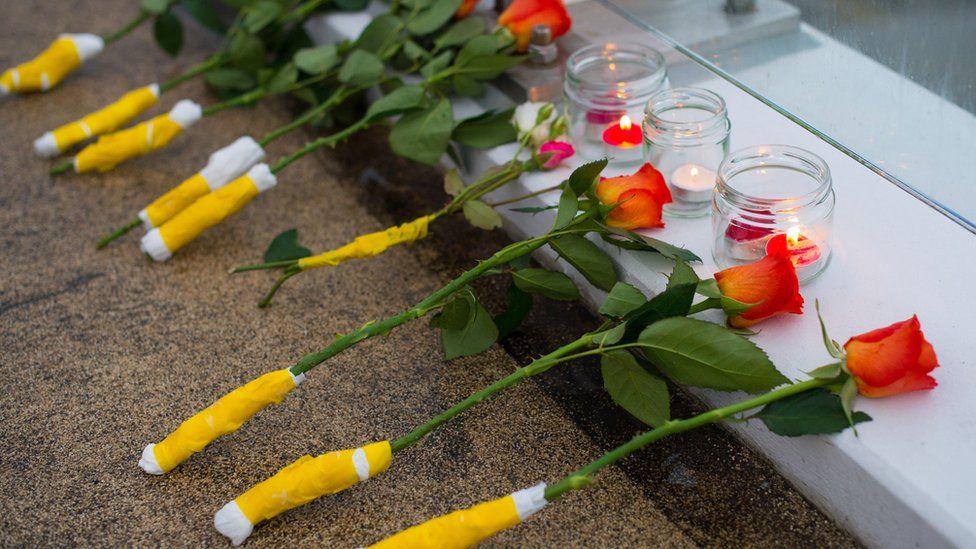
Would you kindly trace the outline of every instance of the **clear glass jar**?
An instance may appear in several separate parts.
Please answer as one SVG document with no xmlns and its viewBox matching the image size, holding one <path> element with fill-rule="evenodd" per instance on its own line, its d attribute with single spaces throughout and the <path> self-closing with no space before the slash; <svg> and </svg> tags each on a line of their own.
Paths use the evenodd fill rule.
<svg viewBox="0 0 976 549">
<path fill-rule="evenodd" d="M 776 235 L 785 234 L 788 252 L 795 266 L 800 283 L 811 280 L 825 269 L 831 258 L 832 221 L 835 199 L 829 168 L 823 159 L 807 150 L 785 145 L 756 145 L 733 152 L 720 164 L 713 201 L 713 256 L 720 269 L 752 262 L 765 256 L 768 243 Z"/>
<path fill-rule="evenodd" d="M 638 164 L 642 159 L 641 143 L 642 139 L 640 128 L 643 108 L 650 96 L 668 86 L 666 63 L 661 53 L 650 47 L 634 43 L 605 43 L 587 46 L 575 52 L 568 58 L 564 89 L 571 138 L 578 154 L 590 160 L 608 157 L 613 165 Z"/>
<path fill-rule="evenodd" d="M 728 152 L 731 127 L 724 100 L 714 92 L 699 88 L 676 88 L 659 92 L 650 98 L 645 108 L 643 127 L 644 160 L 655 166 L 663 175 L 671 192 L 673 202 L 664 206 L 664 214 L 674 217 L 699 217 L 709 214 L 718 167 Z"/>
</svg>

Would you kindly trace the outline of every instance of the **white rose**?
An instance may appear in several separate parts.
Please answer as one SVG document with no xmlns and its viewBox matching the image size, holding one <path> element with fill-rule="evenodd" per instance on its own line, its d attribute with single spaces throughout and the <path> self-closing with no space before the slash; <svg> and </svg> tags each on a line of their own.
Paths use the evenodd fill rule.
<svg viewBox="0 0 976 549">
<path fill-rule="evenodd" d="M 517 106 L 513 114 L 512 123 L 516 128 L 519 136 L 522 137 L 527 133 L 531 132 L 530 139 L 533 145 L 537 146 L 549 139 L 551 124 L 556 118 L 556 114 L 555 110 L 551 104 L 546 102 L 527 102 Z M 548 105 L 549 113 L 545 120 L 537 125 L 541 110 Z"/>
</svg>

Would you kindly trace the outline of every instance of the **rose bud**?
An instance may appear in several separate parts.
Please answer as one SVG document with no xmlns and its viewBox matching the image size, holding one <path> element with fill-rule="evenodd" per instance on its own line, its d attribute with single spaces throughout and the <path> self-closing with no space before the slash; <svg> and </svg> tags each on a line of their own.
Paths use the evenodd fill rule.
<svg viewBox="0 0 976 549">
<path fill-rule="evenodd" d="M 729 268 L 716 273 L 714 277 L 722 295 L 740 302 L 754 305 L 729 317 L 729 325 L 738 328 L 745 328 L 776 315 L 784 313 L 802 314 L 803 298 L 799 292 L 799 284 L 794 265 L 790 258 L 785 245 L 786 235 L 781 234 L 772 238 L 784 240 L 782 246 L 773 243 L 767 247 L 768 255 L 753 263 Z"/>
<path fill-rule="evenodd" d="M 919 390 L 928 390 L 934 388 L 938 382 L 928 374 L 939 365 L 934 349 L 924 336 L 917 315 L 909 319 L 853 337 L 845 345 L 847 368 L 856 380 L 860 394 L 869 397 L 882 397 Z"/>
<path fill-rule="evenodd" d="M 506 28 L 515 37 L 517 50 L 523 53 L 527 50 L 531 37 L 533 27 L 539 24 L 549 26 L 553 41 L 567 33 L 571 26 L 571 20 L 562 0 L 514 0 L 499 17 L 497 21 L 498 25 Z"/>
<path fill-rule="evenodd" d="M 573 156 L 575 152 L 571 144 L 567 142 L 553 140 L 542 144 L 538 150 L 538 154 L 543 157 L 548 156 L 542 165 L 542 169 L 547 170 L 551 170 L 556 168 L 565 160 Z"/>
<path fill-rule="evenodd" d="M 635 174 L 601 179 L 595 190 L 598 199 L 605 205 L 619 204 L 610 212 L 606 220 L 610 226 L 631 230 L 642 228 L 663 228 L 662 211 L 664 204 L 672 202 L 672 198 L 662 174 L 649 163 L 645 163 Z"/>
</svg>

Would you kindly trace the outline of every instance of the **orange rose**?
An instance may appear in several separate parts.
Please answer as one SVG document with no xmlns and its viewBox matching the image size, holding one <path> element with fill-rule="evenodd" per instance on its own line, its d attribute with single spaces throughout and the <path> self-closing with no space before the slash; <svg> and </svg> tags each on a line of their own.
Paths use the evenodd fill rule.
<svg viewBox="0 0 976 549">
<path fill-rule="evenodd" d="M 523 52 L 527 50 L 531 37 L 533 27 L 541 24 L 549 26 L 553 40 L 567 33 L 571 27 L 571 20 L 562 0 L 514 0 L 500 16 L 497 21 L 498 25 L 507 28 L 515 38 L 518 51 Z"/>
<path fill-rule="evenodd" d="M 463 18 L 469 15 L 479 3 L 479 0 L 463 0 L 461 5 L 456 12 L 455 15 L 456 18 Z"/>
<path fill-rule="evenodd" d="M 784 313 L 801 314 L 804 301 L 799 292 L 799 284 L 794 265 L 787 252 L 785 240 L 786 236 L 781 234 L 774 237 L 783 239 L 783 246 L 772 245 L 767 247 L 770 253 L 765 257 L 753 263 L 729 268 L 716 273 L 714 277 L 723 296 L 745 303 L 755 305 L 729 318 L 729 325 L 738 328 L 748 327 L 770 317 Z"/>
<path fill-rule="evenodd" d="M 938 383 L 928 374 L 939 365 L 932 345 L 924 337 L 917 315 L 907 320 L 852 337 L 844 346 L 847 356 L 847 367 L 857 382 L 859 391 L 862 395 L 870 397 L 881 397 L 918 390 L 933 389 Z"/>
<path fill-rule="evenodd" d="M 663 228 L 664 224 L 661 217 L 663 205 L 673 201 L 662 174 L 649 163 L 645 163 L 635 174 L 606 178 L 602 177 L 595 190 L 597 197 L 603 204 L 609 205 L 621 203 L 609 213 L 606 221 L 610 226 L 631 230 L 641 228 Z"/>
</svg>

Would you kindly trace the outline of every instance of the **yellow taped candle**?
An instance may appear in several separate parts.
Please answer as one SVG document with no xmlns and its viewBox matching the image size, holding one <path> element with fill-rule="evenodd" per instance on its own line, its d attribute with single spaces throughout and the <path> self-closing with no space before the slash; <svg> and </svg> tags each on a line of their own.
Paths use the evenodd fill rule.
<svg viewBox="0 0 976 549">
<path fill-rule="evenodd" d="M 44 157 L 51 157 L 61 153 L 89 138 L 111 132 L 116 130 L 156 104 L 159 94 L 159 89 L 157 83 L 128 92 L 113 103 L 80 119 L 62 126 L 52 131 L 47 132 L 34 142 L 35 152 Z"/>
<path fill-rule="evenodd" d="M 266 164 L 258 164 L 250 169 L 248 173 L 223 187 L 200 198 L 157 228 L 150 231 L 142 238 L 141 245 L 143 251 L 156 261 L 167 261 L 175 252 L 196 238 L 205 230 L 217 224 L 239 210 L 260 193 L 273 187 L 277 181 Z"/>
<path fill-rule="evenodd" d="M 546 505 L 544 494 L 546 484 L 541 484 L 504 497 L 461 510 L 433 519 L 400 532 L 370 547 L 370 549 L 458 549 L 470 547 L 501 531 L 517 525 Z"/>
<path fill-rule="evenodd" d="M 157 444 L 149 444 L 144 450 L 139 465 L 146 472 L 152 474 L 165 474 L 194 454 L 202 450 L 216 438 L 233 432 L 254 415 L 269 405 L 278 403 L 293 389 L 303 381 L 305 375 L 293 376 L 287 368 L 265 374 L 223 396 L 214 403 L 185 421 L 162 441 Z"/>
<path fill-rule="evenodd" d="M 298 265 L 300 269 L 305 270 L 329 266 L 336 266 L 348 260 L 366 258 L 380 254 L 392 246 L 414 242 L 427 236 L 429 223 L 436 216 L 430 215 L 385 230 L 357 237 L 352 242 L 336 249 L 316 255 L 303 258 L 299 260 Z"/>
<path fill-rule="evenodd" d="M 95 170 L 102 172 L 109 171 L 123 161 L 143 155 L 166 146 L 172 139 L 194 124 L 202 116 L 202 108 L 197 104 L 188 100 L 181 100 L 169 112 L 123 130 L 101 136 L 98 141 L 84 148 L 74 159 L 75 172 L 82 173 Z"/>
<path fill-rule="evenodd" d="M 196 174 L 187 179 L 158 198 L 139 213 L 139 217 L 147 230 L 160 226 L 193 203 L 198 199 L 240 177 L 264 157 L 264 150 L 253 138 L 246 136 L 237 139 L 230 145 L 211 154 L 206 167 Z"/>
<path fill-rule="evenodd" d="M 91 34 L 62 34 L 34 59 L 7 70 L 0 74 L 0 94 L 46 91 L 57 85 L 71 72 L 81 65 L 81 63 L 99 53 L 104 47 L 104 42 L 101 37 Z"/>
<path fill-rule="evenodd" d="M 253 487 L 226 505 L 215 514 L 214 523 L 216 528 L 237 546 L 250 535 L 254 526 L 292 508 L 303 505 L 323 496 L 337 493 L 387 470 L 391 463 L 392 453 L 389 441 L 382 441 L 358 448 L 331 452 L 314 457 L 307 455 L 300 458 L 271 477 Z"/>
</svg>

